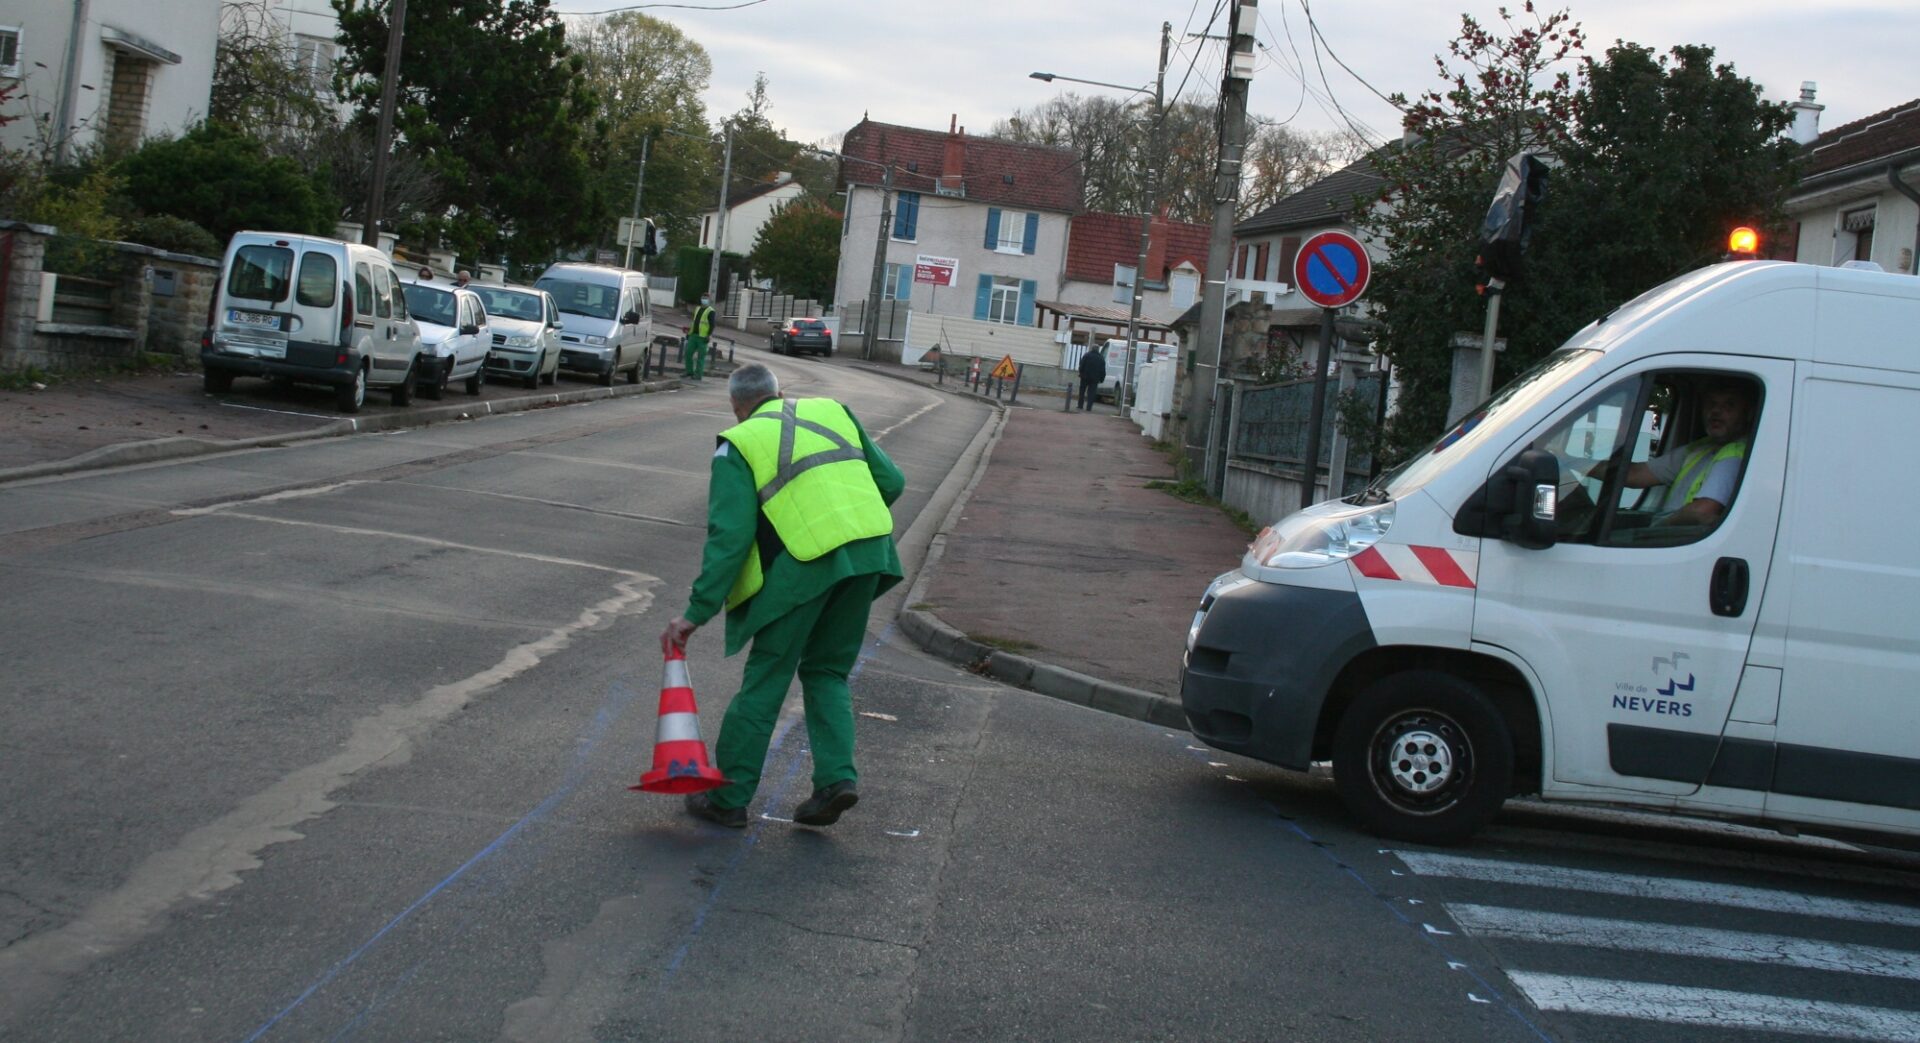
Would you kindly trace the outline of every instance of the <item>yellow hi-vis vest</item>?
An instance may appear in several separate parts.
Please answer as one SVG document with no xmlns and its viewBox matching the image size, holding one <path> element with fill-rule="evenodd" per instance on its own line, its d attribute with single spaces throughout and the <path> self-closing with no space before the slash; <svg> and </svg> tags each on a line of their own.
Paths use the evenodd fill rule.
<svg viewBox="0 0 1920 1043">
<path fill-rule="evenodd" d="M 849 542 L 892 533 L 892 516 L 872 477 L 860 441 L 859 429 L 843 406 L 828 398 L 774 400 L 760 406 L 753 415 L 718 436 L 739 451 L 752 470 L 761 510 L 789 552 L 797 561 L 811 561 Z M 765 580 L 757 541 L 725 601 L 729 610 L 756 594 Z"/>
<path fill-rule="evenodd" d="M 1690 451 L 1674 481 L 1663 489 L 1661 503 L 1654 510 L 1664 512 L 1675 511 L 1694 500 L 1715 465 L 1723 460 L 1743 458 L 1747 446 L 1743 439 L 1726 443 L 1716 451 L 1710 446 L 1702 446 Z M 1685 490 L 1681 498 L 1675 499 L 1675 492 Z"/>
<path fill-rule="evenodd" d="M 692 320 L 690 335 L 705 338 L 711 335 L 714 323 L 715 310 L 710 306 L 703 305 L 696 307 Z"/>
</svg>

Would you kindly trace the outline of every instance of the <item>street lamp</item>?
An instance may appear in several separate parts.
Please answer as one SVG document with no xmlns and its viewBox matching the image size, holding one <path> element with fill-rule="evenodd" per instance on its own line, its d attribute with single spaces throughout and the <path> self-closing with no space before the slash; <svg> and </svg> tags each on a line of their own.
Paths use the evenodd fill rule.
<svg viewBox="0 0 1920 1043">
<path fill-rule="evenodd" d="M 1156 174 L 1161 158 L 1165 110 L 1163 93 L 1171 30 L 1170 23 L 1163 23 L 1158 70 L 1152 92 L 1154 110 L 1148 161 L 1145 165 L 1146 205 L 1142 214 L 1140 240 L 1132 284 L 1127 334 L 1128 356 L 1138 347 L 1138 330 L 1143 299 L 1143 285 L 1150 246 L 1152 219 L 1158 208 Z M 1147 89 L 1036 71 L 1029 74 L 1031 78 L 1050 83 L 1059 80 L 1143 94 L 1147 93 Z M 1123 359 L 1118 405 L 1124 416 L 1126 392 L 1131 382 L 1132 370 L 1128 359 Z"/>
</svg>

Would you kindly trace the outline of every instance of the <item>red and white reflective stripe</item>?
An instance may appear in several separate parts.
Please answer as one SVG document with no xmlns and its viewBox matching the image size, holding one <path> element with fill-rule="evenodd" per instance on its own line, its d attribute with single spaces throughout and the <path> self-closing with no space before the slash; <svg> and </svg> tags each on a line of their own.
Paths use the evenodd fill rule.
<svg viewBox="0 0 1920 1043">
<path fill-rule="evenodd" d="M 1478 552 L 1450 550 L 1436 547 L 1392 544 L 1378 544 L 1363 551 L 1352 559 L 1352 566 L 1361 576 L 1372 579 L 1413 582 L 1471 589 L 1475 587 L 1474 577 L 1477 572 Z"/>
</svg>

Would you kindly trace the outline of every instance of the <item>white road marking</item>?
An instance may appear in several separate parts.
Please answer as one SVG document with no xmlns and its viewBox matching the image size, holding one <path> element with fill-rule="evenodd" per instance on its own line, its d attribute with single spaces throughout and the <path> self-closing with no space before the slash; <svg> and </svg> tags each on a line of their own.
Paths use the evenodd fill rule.
<svg viewBox="0 0 1920 1043">
<path fill-rule="evenodd" d="M 909 423 L 928 412 L 936 408 L 941 404 L 940 400 L 936 399 L 920 409 L 875 434 L 871 435 L 871 439 L 877 442 L 895 430 Z"/>
<path fill-rule="evenodd" d="M 900 719 L 894 715 L 870 711 L 859 711 L 858 716 L 889 722 L 896 722 Z"/>
<path fill-rule="evenodd" d="M 1537 942 L 1730 961 L 1920 981 L 1920 953 L 1881 947 L 1830 942 L 1779 935 L 1630 920 L 1580 916 L 1491 906 L 1449 903 L 1444 907 L 1460 927 L 1478 937 L 1528 942 Z"/>
<path fill-rule="evenodd" d="M 1622 981 L 1511 971 L 1508 976 L 1536 1007 L 1544 1010 L 1649 1020 L 1722 1029 L 1787 1032 L 1825 1038 L 1876 1040 L 1920 1040 L 1920 1012 L 1643 982 Z"/>
<path fill-rule="evenodd" d="M 223 512 L 235 507 L 263 504 L 322 495 L 364 483 L 356 480 L 331 484 L 286 490 L 259 496 L 248 497 L 223 502 L 204 507 L 175 509 L 171 513 L 176 516 L 191 517 Z"/>
<path fill-rule="evenodd" d="M 884 830 L 886 835 L 904 838 L 914 838 L 919 836 L 921 832 L 919 829 L 895 830 Z"/>
<path fill-rule="evenodd" d="M 513 455 L 534 459 L 546 459 L 575 464 L 623 469 L 625 470 L 665 474 L 705 481 L 710 477 L 707 472 L 695 472 L 684 470 L 622 461 L 604 460 L 530 451 L 522 451 Z"/>
<path fill-rule="evenodd" d="M 274 409 L 231 402 L 223 402 L 222 405 L 231 408 L 236 408 L 287 415 L 333 420 L 342 419 L 336 414 L 316 414 L 286 410 Z"/>
<path fill-rule="evenodd" d="M 1650 877 L 1414 851 L 1394 851 L 1395 855 L 1418 875 L 1507 884 L 1515 884 L 1639 898 L 1645 898 L 1910 927 L 1920 927 L 1920 908 L 1877 902 L 1827 897 L 1788 891 L 1665 877 Z"/>
</svg>

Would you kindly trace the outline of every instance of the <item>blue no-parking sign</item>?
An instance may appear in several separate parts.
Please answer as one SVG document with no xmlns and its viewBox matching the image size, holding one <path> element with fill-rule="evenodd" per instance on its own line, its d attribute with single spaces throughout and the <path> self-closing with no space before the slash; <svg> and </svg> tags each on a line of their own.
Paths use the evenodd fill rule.
<svg viewBox="0 0 1920 1043">
<path fill-rule="evenodd" d="M 1330 231 L 1316 234 L 1303 243 L 1295 260 L 1293 274 L 1296 286 L 1311 303 L 1326 308 L 1337 308 L 1352 303 L 1362 295 L 1370 278 L 1370 262 L 1364 249 L 1356 238 L 1344 232 Z"/>
</svg>

